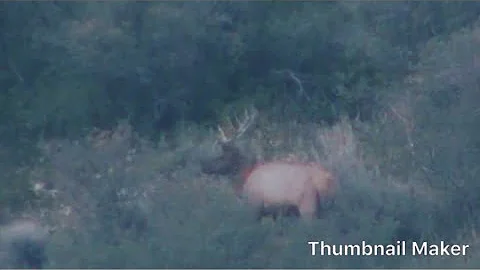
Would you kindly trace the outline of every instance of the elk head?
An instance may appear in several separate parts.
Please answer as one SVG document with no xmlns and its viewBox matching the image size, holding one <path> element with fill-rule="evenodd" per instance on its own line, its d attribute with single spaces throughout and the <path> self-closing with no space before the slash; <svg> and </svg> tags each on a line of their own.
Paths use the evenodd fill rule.
<svg viewBox="0 0 480 270">
<path fill-rule="evenodd" d="M 243 153 L 238 146 L 236 140 L 242 136 L 252 124 L 259 112 L 252 106 L 250 110 L 245 109 L 243 119 L 239 119 L 236 115 L 233 123 L 229 118 L 227 122 L 228 128 L 217 126 L 218 132 L 218 138 L 215 142 L 215 144 L 220 144 L 222 152 L 221 155 L 211 160 L 206 160 L 201 163 L 202 173 L 235 176 L 243 173 L 254 165 L 256 161 L 253 157 Z"/>
</svg>

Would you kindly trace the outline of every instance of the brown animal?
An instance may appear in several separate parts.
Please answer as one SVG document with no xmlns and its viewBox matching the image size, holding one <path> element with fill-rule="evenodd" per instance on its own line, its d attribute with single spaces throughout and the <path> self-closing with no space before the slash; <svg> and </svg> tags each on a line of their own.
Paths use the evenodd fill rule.
<svg viewBox="0 0 480 270">
<path fill-rule="evenodd" d="M 287 161 L 277 161 L 259 164 L 255 162 L 255 159 L 246 157 L 234 143 L 233 138 L 227 138 L 223 129 L 219 127 L 219 139 L 222 149 L 222 155 L 212 160 L 202 162 L 202 169 L 203 173 L 230 175 L 234 181 L 234 185 L 238 195 L 243 197 L 257 210 L 258 218 L 268 214 L 273 214 L 275 219 L 279 211 L 290 212 L 293 206 L 301 217 L 307 220 L 313 219 L 316 215 L 320 200 L 332 196 L 335 189 L 335 184 L 333 175 L 319 164 L 313 163 L 303 163 Z M 237 133 L 236 138 L 240 137 L 253 122 L 258 112 L 254 110 L 249 114 L 246 110 L 244 122 L 237 121 Z"/>
</svg>

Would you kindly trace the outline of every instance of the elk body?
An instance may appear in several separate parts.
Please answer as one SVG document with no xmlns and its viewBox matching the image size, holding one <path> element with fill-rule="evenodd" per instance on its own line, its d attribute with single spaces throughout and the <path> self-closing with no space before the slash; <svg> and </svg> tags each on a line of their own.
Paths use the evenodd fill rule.
<svg viewBox="0 0 480 270">
<path fill-rule="evenodd" d="M 292 206 L 304 219 L 310 220 L 314 218 L 320 205 L 320 200 L 332 196 L 335 188 L 334 178 L 332 174 L 320 165 L 315 163 L 301 163 L 282 161 L 278 161 L 260 164 L 255 164 L 255 160 L 247 158 L 235 145 L 232 139 L 228 139 L 220 127 L 220 141 L 222 148 L 222 155 L 211 161 L 203 162 L 202 169 L 203 173 L 228 175 L 232 177 L 238 195 L 245 198 L 257 211 L 259 218 L 267 214 L 277 215 L 279 211 L 291 210 Z M 239 136 L 245 132 L 246 128 L 250 125 L 253 118 L 246 113 L 248 120 L 239 124 Z"/>
<path fill-rule="evenodd" d="M 42 269 L 44 265 L 47 261 L 47 257 L 45 253 L 45 247 L 47 239 L 49 235 L 49 231 L 33 220 L 22 220 L 24 219 L 11 222 L 5 225 L 0 226 L 0 268 L 19 268 Z"/>
<path fill-rule="evenodd" d="M 272 162 L 256 166 L 244 180 L 244 183 L 241 191 L 251 205 L 260 210 L 260 215 L 264 214 L 266 209 L 274 209 L 291 206 L 295 206 L 302 218 L 311 219 L 316 215 L 321 197 L 330 197 L 334 188 L 333 178 L 331 174 L 317 164 L 308 164 L 284 162 Z"/>
</svg>

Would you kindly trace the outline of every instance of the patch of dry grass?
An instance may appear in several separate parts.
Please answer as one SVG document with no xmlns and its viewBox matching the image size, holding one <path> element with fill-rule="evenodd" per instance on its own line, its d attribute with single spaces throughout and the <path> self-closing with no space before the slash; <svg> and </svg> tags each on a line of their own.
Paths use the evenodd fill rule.
<svg viewBox="0 0 480 270">
<path fill-rule="evenodd" d="M 50 197 L 51 203 L 41 211 L 42 218 L 58 229 L 52 246 L 73 241 L 86 248 L 90 247 L 92 251 L 83 253 L 70 249 L 61 250 L 52 248 L 52 266 L 59 267 L 113 266 L 124 267 L 238 267 L 246 265 L 252 267 L 324 267 L 362 265 L 368 266 L 389 265 L 395 267 L 404 263 L 380 258 L 368 258 L 343 261 L 337 258 L 316 259 L 304 251 L 306 241 L 320 238 L 338 243 L 347 243 L 364 240 L 387 242 L 396 237 L 409 237 L 396 235 L 400 225 L 404 223 L 408 226 L 422 219 L 412 217 L 417 213 L 427 213 L 440 206 L 441 195 L 420 181 L 405 181 L 380 169 L 381 165 L 393 161 L 378 156 L 368 147 L 380 147 L 362 139 L 374 130 L 366 124 L 344 119 L 329 128 L 318 124 L 276 123 L 261 118 L 253 131 L 238 141 L 243 150 L 252 152 L 262 161 L 289 159 L 305 162 L 319 162 L 336 174 L 341 187 L 334 207 L 311 228 L 289 219 L 271 224 L 256 224 L 246 206 L 235 195 L 227 177 L 202 175 L 199 168 L 200 159 L 217 154 L 213 133 L 196 126 L 182 126 L 170 140 L 162 140 L 156 145 L 141 138 L 124 122 L 112 131 L 95 131 L 82 141 L 52 141 L 41 144 L 44 153 L 43 162 L 31 172 L 31 183 L 46 182 L 50 192 L 43 193 L 42 198 Z M 135 263 L 112 264 L 110 256 L 124 251 Z M 412 226 L 412 233 L 421 233 L 431 225 L 427 222 L 419 226 Z M 149 225 L 144 228 L 135 228 L 135 222 L 144 217 Z M 144 230 L 145 239 L 131 234 L 132 230 Z M 97 249 L 108 250 L 104 257 L 91 254 Z M 61 259 L 74 254 L 74 260 Z M 139 215 L 129 216 L 131 209 Z M 112 244 L 117 245 L 114 250 L 110 250 Z M 51 190 L 56 190 L 53 200 Z M 54 254 L 64 254 L 58 259 Z M 104 235 L 108 231 L 110 238 Z"/>
</svg>

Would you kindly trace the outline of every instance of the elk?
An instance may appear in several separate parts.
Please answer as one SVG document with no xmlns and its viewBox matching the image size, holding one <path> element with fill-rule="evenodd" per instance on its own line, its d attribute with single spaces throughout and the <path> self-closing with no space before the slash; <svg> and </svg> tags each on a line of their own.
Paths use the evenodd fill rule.
<svg viewBox="0 0 480 270">
<path fill-rule="evenodd" d="M 257 210 L 257 220 L 270 213 L 275 218 L 279 212 L 284 214 L 290 212 L 293 208 L 304 220 L 312 220 L 316 215 L 321 199 L 331 198 L 335 189 L 335 183 L 333 175 L 319 164 L 313 163 L 304 163 L 288 161 L 275 161 L 258 164 L 254 158 L 250 158 L 243 154 L 235 143 L 235 140 L 242 136 L 253 122 L 258 114 L 257 109 L 253 108 L 249 113 L 246 109 L 243 121 L 237 119 L 234 136 L 227 137 L 224 130 L 218 125 L 219 138 L 215 141 L 221 144 L 222 154 L 212 160 L 202 161 L 202 173 L 228 175 L 232 178 L 237 195 L 246 199 L 249 204 Z"/>
<path fill-rule="evenodd" d="M 47 263 L 47 257 L 45 252 L 47 239 L 50 233 L 51 232 L 35 221 L 28 219 L 19 219 L 0 226 L 0 268 L 19 268 L 42 269 L 45 263 Z"/>
</svg>

